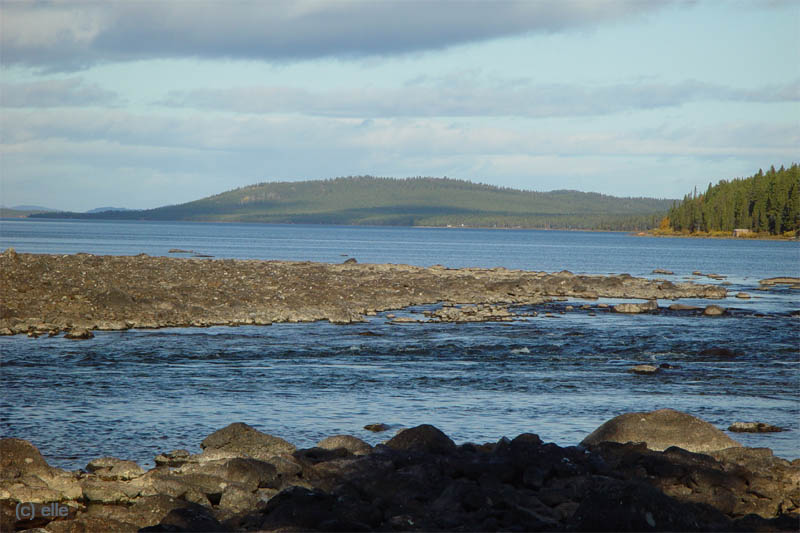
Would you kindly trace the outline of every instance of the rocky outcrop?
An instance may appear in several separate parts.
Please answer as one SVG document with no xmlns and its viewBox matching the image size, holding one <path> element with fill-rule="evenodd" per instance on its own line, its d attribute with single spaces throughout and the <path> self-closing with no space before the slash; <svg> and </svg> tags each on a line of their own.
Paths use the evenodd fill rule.
<svg viewBox="0 0 800 533">
<path fill-rule="evenodd" d="M 234 423 L 213 433 L 201 442 L 201 446 L 204 450 L 203 455 L 208 458 L 233 457 L 249 456 L 258 459 L 268 459 L 276 455 L 292 453 L 297 449 L 290 443 L 278 437 L 263 433 L 244 423 Z"/>
<path fill-rule="evenodd" d="M 601 442 L 584 447 L 564 447 L 543 443 L 537 435 L 528 433 L 494 443 L 456 445 L 448 436 L 430 424 L 409 428 L 374 448 L 353 437 L 341 434 L 321 441 L 317 447 L 286 452 L 284 446 L 243 424 L 234 424 L 209 436 L 207 447 L 242 456 L 193 462 L 189 454 L 171 452 L 163 456 L 187 461 L 176 467 L 162 465 L 139 475 L 139 470 L 121 459 L 103 458 L 90 462 L 90 471 L 71 473 L 51 468 L 30 443 L 17 439 L 0 439 L 0 527 L 4 531 L 41 526 L 52 532 L 103 531 L 397 531 L 596 531 L 600 530 L 633 531 L 689 530 L 706 531 L 796 531 L 800 498 L 800 460 L 792 463 L 774 457 L 769 450 L 735 447 L 699 455 L 674 446 L 658 452 L 639 444 Z M 35 520 L 19 519 L 14 512 L 18 503 L 30 501 L 38 489 L 40 501 Z M 53 485 L 57 477 L 71 477 L 84 491 L 60 495 Z M 59 504 L 68 510 L 56 519 L 42 514 L 45 505 Z M 273 454 L 267 461 L 253 458 Z"/>
<path fill-rule="evenodd" d="M 682 412 L 669 409 L 662 409 L 657 411 L 624 414 L 607 421 L 583 440 L 581 444 L 586 446 L 604 442 L 633 443 L 643 442 L 649 449 L 661 451 L 671 447 L 679 447 L 692 452 L 703 453 L 741 445 L 707 422 Z"/>
<path fill-rule="evenodd" d="M 625 274 L 610 276 L 577 275 L 566 271 L 551 273 L 503 269 L 422 267 L 386 264 L 327 264 L 307 262 L 269 261 L 136 256 L 44 255 L 0 253 L 0 334 L 28 334 L 34 336 L 69 331 L 82 339 L 90 336 L 92 330 L 249 324 L 266 325 L 279 322 L 304 322 L 322 320 L 345 324 L 354 323 L 382 311 L 457 301 L 462 307 L 443 307 L 432 321 L 508 320 L 514 318 L 508 306 L 533 305 L 563 298 L 597 299 L 602 297 L 632 299 L 725 298 L 724 287 L 638 278 Z"/>
</svg>

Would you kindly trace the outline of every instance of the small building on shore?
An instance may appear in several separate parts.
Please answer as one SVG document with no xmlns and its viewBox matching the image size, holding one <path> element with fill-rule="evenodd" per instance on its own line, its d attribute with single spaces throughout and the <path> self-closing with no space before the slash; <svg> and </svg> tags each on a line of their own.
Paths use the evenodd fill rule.
<svg viewBox="0 0 800 533">
<path fill-rule="evenodd" d="M 733 232 L 733 237 L 742 237 L 747 236 L 752 234 L 752 231 L 749 229 L 734 229 Z"/>
</svg>

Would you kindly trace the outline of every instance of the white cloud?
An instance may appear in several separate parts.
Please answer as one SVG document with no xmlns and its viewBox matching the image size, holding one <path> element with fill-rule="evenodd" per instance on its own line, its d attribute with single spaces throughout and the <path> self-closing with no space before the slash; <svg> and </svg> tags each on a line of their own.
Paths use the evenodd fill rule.
<svg viewBox="0 0 800 533">
<path fill-rule="evenodd" d="M 95 84 L 88 84 L 80 78 L 73 77 L 62 79 L 53 79 L 21 83 L 0 83 L 0 107 L 51 107 L 74 106 L 110 105 L 120 102 L 118 95 L 112 91 L 105 90 Z"/>
<path fill-rule="evenodd" d="M 506 83 L 495 79 L 490 87 L 474 77 L 471 83 L 453 83 L 451 79 L 441 85 L 423 86 L 416 84 L 402 88 L 363 88 L 343 90 L 311 91 L 299 88 L 280 86 L 261 86 L 221 89 L 200 89 L 188 91 L 173 91 L 160 103 L 172 107 L 184 107 L 250 113 L 297 113 L 323 116 L 373 118 L 380 117 L 438 117 L 507 116 L 536 118 L 549 117 L 605 115 L 627 111 L 671 107 L 694 101 L 735 101 L 768 103 L 800 101 L 800 80 L 784 85 L 771 85 L 755 89 L 739 89 L 691 80 L 675 83 L 618 84 L 595 87 L 560 84 L 535 85 L 516 80 Z"/>
</svg>

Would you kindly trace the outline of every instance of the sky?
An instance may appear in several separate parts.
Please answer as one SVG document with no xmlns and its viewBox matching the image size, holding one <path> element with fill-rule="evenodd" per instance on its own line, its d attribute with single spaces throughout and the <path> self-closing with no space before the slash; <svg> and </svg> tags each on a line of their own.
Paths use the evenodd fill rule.
<svg viewBox="0 0 800 533">
<path fill-rule="evenodd" d="M 105 206 L 147 208 L 185 202 L 257 182 L 331 178 L 351 175 L 448 177 L 528 190 L 574 189 L 623 196 L 680 198 L 695 188 L 800 160 L 800 1 L 513 0 L 376 1 L 296 0 L 244 1 L 0 1 L 0 205 L 30 204 L 79 211 Z"/>
</svg>

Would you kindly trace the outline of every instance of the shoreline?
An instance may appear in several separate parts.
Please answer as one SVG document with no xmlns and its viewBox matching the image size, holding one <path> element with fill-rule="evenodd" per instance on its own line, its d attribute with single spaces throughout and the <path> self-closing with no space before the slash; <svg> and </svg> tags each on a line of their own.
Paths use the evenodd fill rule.
<svg viewBox="0 0 800 533">
<path fill-rule="evenodd" d="M 71 472 L 50 466 L 33 444 L 18 438 L 0 439 L 0 526 L 5 530 L 44 527 L 53 533 L 78 530 L 151 531 L 374 531 L 527 530 L 550 531 L 642 530 L 795 531 L 800 515 L 800 458 L 790 461 L 775 457 L 768 448 L 745 448 L 709 423 L 677 410 L 665 409 L 643 413 L 625 413 L 605 422 L 575 447 L 545 443 L 533 432 L 482 444 L 456 444 L 436 427 L 425 424 L 391 433 L 381 427 L 387 438 L 375 447 L 351 435 L 331 435 L 310 448 L 298 449 L 292 443 L 242 423 L 233 423 L 205 437 L 196 455 L 182 449 L 155 455 L 156 467 L 145 471 L 135 462 L 114 457 L 102 457 L 89 461 L 85 468 Z M 20 505 L 29 512 L 20 516 Z"/>
<path fill-rule="evenodd" d="M 141 254 L 134 256 L 99 256 L 83 253 L 68 255 L 22 254 L 10 249 L 0 254 L 0 335 L 26 333 L 32 336 L 80 330 L 123 330 L 133 328 L 147 328 L 225 325 L 266 325 L 282 322 L 311 322 L 323 320 L 338 324 L 362 323 L 367 316 L 414 306 L 440 304 L 444 308 L 429 320 L 449 321 L 506 320 L 514 315 L 507 307 L 540 304 L 564 298 L 577 298 L 592 301 L 602 297 L 641 300 L 674 300 L 682 298 L 723 299 L 728 293 L 722 286 L 633 277 L 629 275 L 577 275 L 567 271 L 552 273 L 494 268 L 471 268 L 421 267 L 392 264 L 362 264 L 350 259 L 341 264 L 305 262 L 165 257 Z"/>
<path fill-rule="evenodd" d="M 767 235 L 755 234 L 752 236 L 740 237 L 736 237 L 732 235 L 699 234 L 675 233 L 661 233 L 650 230 L 646 232 L 631 233 L 632 236 L 641 237 L 676 238 L 707 239 L 732 240 L 747 241 L 773 241 L 800 242 L 800 235 L 792 237 L 787 237 L 780 235 Z"/>
</svg>

